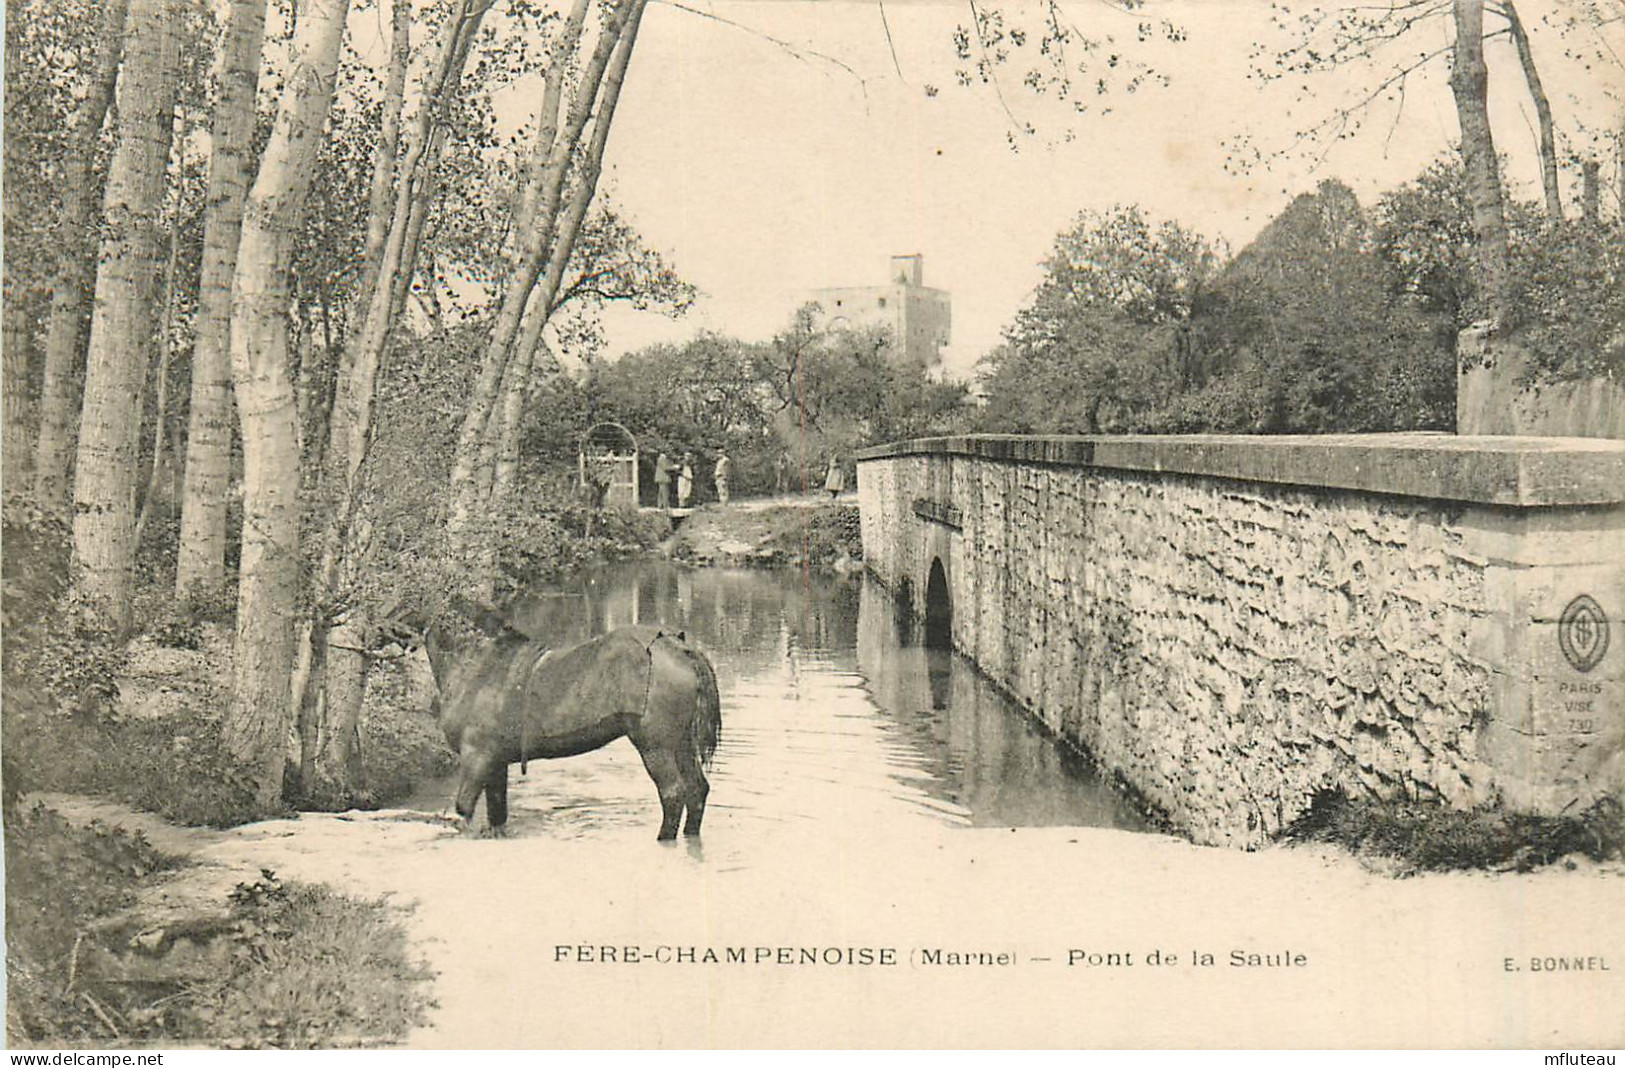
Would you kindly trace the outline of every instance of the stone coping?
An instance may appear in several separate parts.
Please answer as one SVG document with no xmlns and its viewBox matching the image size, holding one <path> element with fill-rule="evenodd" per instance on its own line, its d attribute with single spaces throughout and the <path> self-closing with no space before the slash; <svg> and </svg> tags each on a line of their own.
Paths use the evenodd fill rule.
<svg viewBox="0 0 1625 1068">
<path fill-rule="evenodd" d="M 1179 474 L 1516 507 L 1615 505 L 1625 503 L 1625 441 L 1595 438 L 1475 437 L 1436 433 L 1318 435 L 974 435 L 917 439 L 876 446 L 856 453 L 859 462 L 914 455 L 958 455 L 1001 461 Z"/>
</svg>

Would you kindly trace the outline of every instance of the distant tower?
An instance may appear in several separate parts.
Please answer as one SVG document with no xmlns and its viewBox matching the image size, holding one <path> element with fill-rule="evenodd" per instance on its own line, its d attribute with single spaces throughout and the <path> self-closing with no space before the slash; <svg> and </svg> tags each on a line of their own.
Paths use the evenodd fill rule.
<svg viewBox="0 0 1625 1068">
<path fill-rule="evenodd" d="M 950 341 L 951 297 L 946 291 L 923 285 L 923 254 L 891 256 L 890 283 L 880 286 L 822 288 L 815 291 L 811 298 L 821 305 L 830 324 L 857 327 L 880 325 L 889 328 L 893 339 L 893 358 L 912 361 L 931 368 L 941 362 L 941 348 Z"/>
</svg>

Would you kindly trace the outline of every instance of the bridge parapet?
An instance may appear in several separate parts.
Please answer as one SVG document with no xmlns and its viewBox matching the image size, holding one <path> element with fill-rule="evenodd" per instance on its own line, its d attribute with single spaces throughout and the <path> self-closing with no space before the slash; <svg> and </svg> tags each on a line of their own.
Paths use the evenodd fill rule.
<svg viewBox="0 0 1625 1068">
<path fill-rule="evenodd" d="M 1625 443 L 1601 439 L 1470 438 L 1442 435 L 970 437 L 897 442 L 860 453 L 858 467 L 865 560 L 886 585 L 923 591 L 934 560 L 942 564 L 951 598 L 953 644 L 1055 731 L 1125 777 L 1202 841 L 1257 845 L 1300 813 L 1317 790 L 1338 784 L 1355 794 L 1436 796 L 1460 807 L 1496 803 L 1527 811 L 1559 812 L 1625 788 L 1625 635 L 1618 633 L 1625 599 Z"/>
</svg>

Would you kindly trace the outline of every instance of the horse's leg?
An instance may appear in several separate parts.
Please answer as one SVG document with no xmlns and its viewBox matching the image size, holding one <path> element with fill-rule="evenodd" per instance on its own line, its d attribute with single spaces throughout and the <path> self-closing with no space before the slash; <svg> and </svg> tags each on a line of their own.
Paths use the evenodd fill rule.
<svg viewBox="0 0 1625 1068">
<path fill-rule="evenodd" d="M 508 763 L 497 761 L 491 769 L 486 780 L 485 788 L 488 822 L 493 836 L 502 837 L 505 833 L 505 826 L 508 816 Z"/>
<path fill-rule="evenodd" d="M 465 746 L 460 757 L 460 781 L 456 799 L 456 809 L 465 829 L 471 828 L 479 795 L 484 790 L 491 771 L 492 760 L 490 754 Z"/>
<path fill-rule="evenodd" d="M 662 809 L 662 820 L 656 840 L 671 840 L 676 838 L 678 826 L 683 810 L 685 798 L 683 779 L 679 771 L 677 759 L 670 749 L 654 744 L 640 744 L 634 739 L 645 768 L 657 787 Z"/>
<path fill-rule="evenodd" d="M 708 781 L 697 755 L 690 750 L 685 750 L 677 758 L 679 772 L 683 782 L 687 811 L 682 833 L 686 836 L 699 836 L 709 789 Z"/>
</svg>

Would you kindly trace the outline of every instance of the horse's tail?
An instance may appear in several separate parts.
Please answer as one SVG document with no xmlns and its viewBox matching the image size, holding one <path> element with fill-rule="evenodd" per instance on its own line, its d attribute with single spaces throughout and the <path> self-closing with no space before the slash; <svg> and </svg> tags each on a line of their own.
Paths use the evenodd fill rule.
<svg viewBox="0 0 1625 1068">
<path fill-rule="evenodd" d="M 674 643 L 688 661 L 694 673 L 697 691 L 697 706 L 690 724 L 691 739 L 702 767 L 708 768 L 720 740 L 722 725 L 719 693 L 713 667 L 703 653 L 687 644 L 686 639 L 678 634 Z"/>
</svg>

